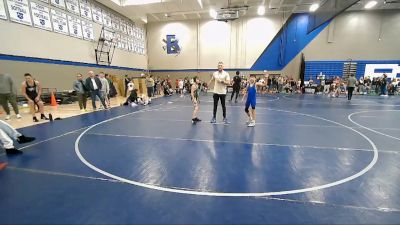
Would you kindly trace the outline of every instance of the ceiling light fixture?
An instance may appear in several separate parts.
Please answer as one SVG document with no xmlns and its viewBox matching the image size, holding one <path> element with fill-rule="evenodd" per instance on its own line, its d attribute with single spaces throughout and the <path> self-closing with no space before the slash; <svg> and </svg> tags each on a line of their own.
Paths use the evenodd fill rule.
<svg viewBox="0 0 400 225">
<path fill-rule="evenodd" d="M 217 17 L 217 13 L 214 9 L 210 9 L 209 13 L 211 17 L 215 19 Z"/>
<path fill-rule="evenodd" d="M 149 4 L 158 3 L 162 3 L 162 0 L 125 0 L 123 5 L 142 5 Z"/>
<path fill-rule="evenodd" d="M 315 3 L 316 4 L 312 4 L 309 9 L 310 12 L 314 12 L 319 8 L 319 4 Z"/>
<path fill-rule="evenodd" d="M 377 3 L 377 1 L 369 1 L 365 6 L 364 8 L 367 9 L 373 8 Z"/>
<path fill-rule="evenodd" d="M 258 15 L 259 15 L 261 16 L 265 14 L 265 6 L 259 6 L 257 11 Z"/>
<path fill-rule="evenodd" d="M 197 1 L 199 4 L 202 9 L 203 7 L 202 0 L 197 0 Z"/>
</svg>

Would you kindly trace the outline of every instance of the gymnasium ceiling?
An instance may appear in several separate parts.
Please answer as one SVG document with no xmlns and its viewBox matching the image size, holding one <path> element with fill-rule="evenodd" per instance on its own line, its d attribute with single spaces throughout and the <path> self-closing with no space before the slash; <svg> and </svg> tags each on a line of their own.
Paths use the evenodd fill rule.
<svg viewBox="0 0 400 225">
<path fill-rule="evenodd" d="M 198 0 L 158 0 L 158 3 L 135 5 L 138 0 L 96 0 L 99 2 L 126 16 L 136 22 L 154 22 L 174 20 L 208 19 L 211 19 L 209 12 L 210 9 L 214 9 L 218 10 L 223 7 L 227 7 L 229 2 L 231 6 L 241 6 L 246 5 L 249 7 L 247 11 L 241 13 L 241 16 L 257 16 L 257 7 L 263 4 L 266 9 L 266 15 L 277 14 L 284 14 L 286 16 L 292 13 L 308 12 L 311 4 L 316 3 L 320 3 L 327 0 L 201 0 L 201 6 Z M 384 4 L 385 0 L 377 0 L 379 4 L 373 9 L 389 9 L 400 8 L 400 0 L 386 0 L 389 4 Z M 361 0 L 348 10 L 364 10 L 364 5 L 370 0 Z"/>
</svg>

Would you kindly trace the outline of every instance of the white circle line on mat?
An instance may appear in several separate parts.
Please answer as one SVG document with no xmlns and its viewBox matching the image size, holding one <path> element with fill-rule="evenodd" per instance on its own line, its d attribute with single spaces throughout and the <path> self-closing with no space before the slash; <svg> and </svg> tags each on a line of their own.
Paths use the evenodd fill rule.
<svg viewBox="0 0 400 225">
<path fill-rule="evenodd" d="M 372 147 L 373 151 L 373 158 L 367 166 L 360 171 L 348 177 L 329 183 L 317 186 L 305 188 L 271 192 L 258 192 L 254 193 L 236 192 L 213 192 L 192 190 L 176 188 L 172 188 L 143 183 L 131 180 L 112 174 L 93 165 L 84 158 L 81 153 L 79 147 L 79 142 L 86 132 L 97 126 L 114 120 L 119 118 L 144 111 L 142 110 L 126 114 L 100 122 L 89 127 L 79 135 L 75 142 L 75 152 L 79 159 L 87 166 L 93 170 L 110 178 L 126 183 L 145 188 L 166 192 L 182 194 L 202 196 L 229 197 L 254 197 L 273 196 L 295 194 L 309 192 L 329 188 L 351 181 L 367 173 L 377 162 L 379 153 L 377 148 L 374 142 L 361 132 L 343 124 L 331 120 L 316 116 L 292 111 L 281 110 L 268 108 L 268 110 L 293 113 L 318 119 L 342 126 L 351 130 L 358 134 L 362 137 L 367 140 Z"/>
<path fill-rule="evenodd" d="M 400 138 L 396 137 L 380 132 L 368 127 L 362 125 L 356 122 L 352 119 L 352 116 L 359 114 L 371 112 L 400 112 L 400 110 L 367 110 L 369 111 L 364 111 L 352 113 L 353 114 L 348 115 L 348 120 L 354 124 L 365 129 L 378 134 L 400 141 Z"/>
</svg>

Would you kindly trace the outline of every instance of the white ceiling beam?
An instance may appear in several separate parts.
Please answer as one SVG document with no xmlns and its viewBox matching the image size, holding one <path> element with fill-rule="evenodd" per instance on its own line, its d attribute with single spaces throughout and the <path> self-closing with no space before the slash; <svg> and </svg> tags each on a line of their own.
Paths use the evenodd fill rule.
<svg viewBox="0 0 400 225">
<path fill-rule="evenodd" d="M 150 15 L 155 19 L 158 21 L 161 21 L 161 19 L 157 16 L 152 13 L 148 14 Z"/>
</svg>

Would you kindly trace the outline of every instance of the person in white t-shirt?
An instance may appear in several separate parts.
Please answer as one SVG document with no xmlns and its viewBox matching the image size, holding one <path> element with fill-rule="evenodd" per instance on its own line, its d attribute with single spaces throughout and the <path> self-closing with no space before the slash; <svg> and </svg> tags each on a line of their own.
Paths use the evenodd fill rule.
<svg viewBox="0 0 400 225">
<path fill-rule="evenodd" d="M 211 121 L 211 123 L 216 123 L 216 115 L 218 103 L 219 99 L 221 99 L 221 103 L 223 112 L 223 121 L 224 123 L 228 123 L 228 121 L 226 117 L 226 109 L 225 102 L 227 90 L 227 86 L 230 85 L 230 78 L 229 73 L 223 70 L 223 63 L 219 61 L 218 66 L 218 71 L 214 72 L 211 79 L 208 84 L 209 87 L 212 81 L 214 81 L 214 91 L 213 98 L 214 102 L 213 113 L 213 117 Z"/>
</svg>

